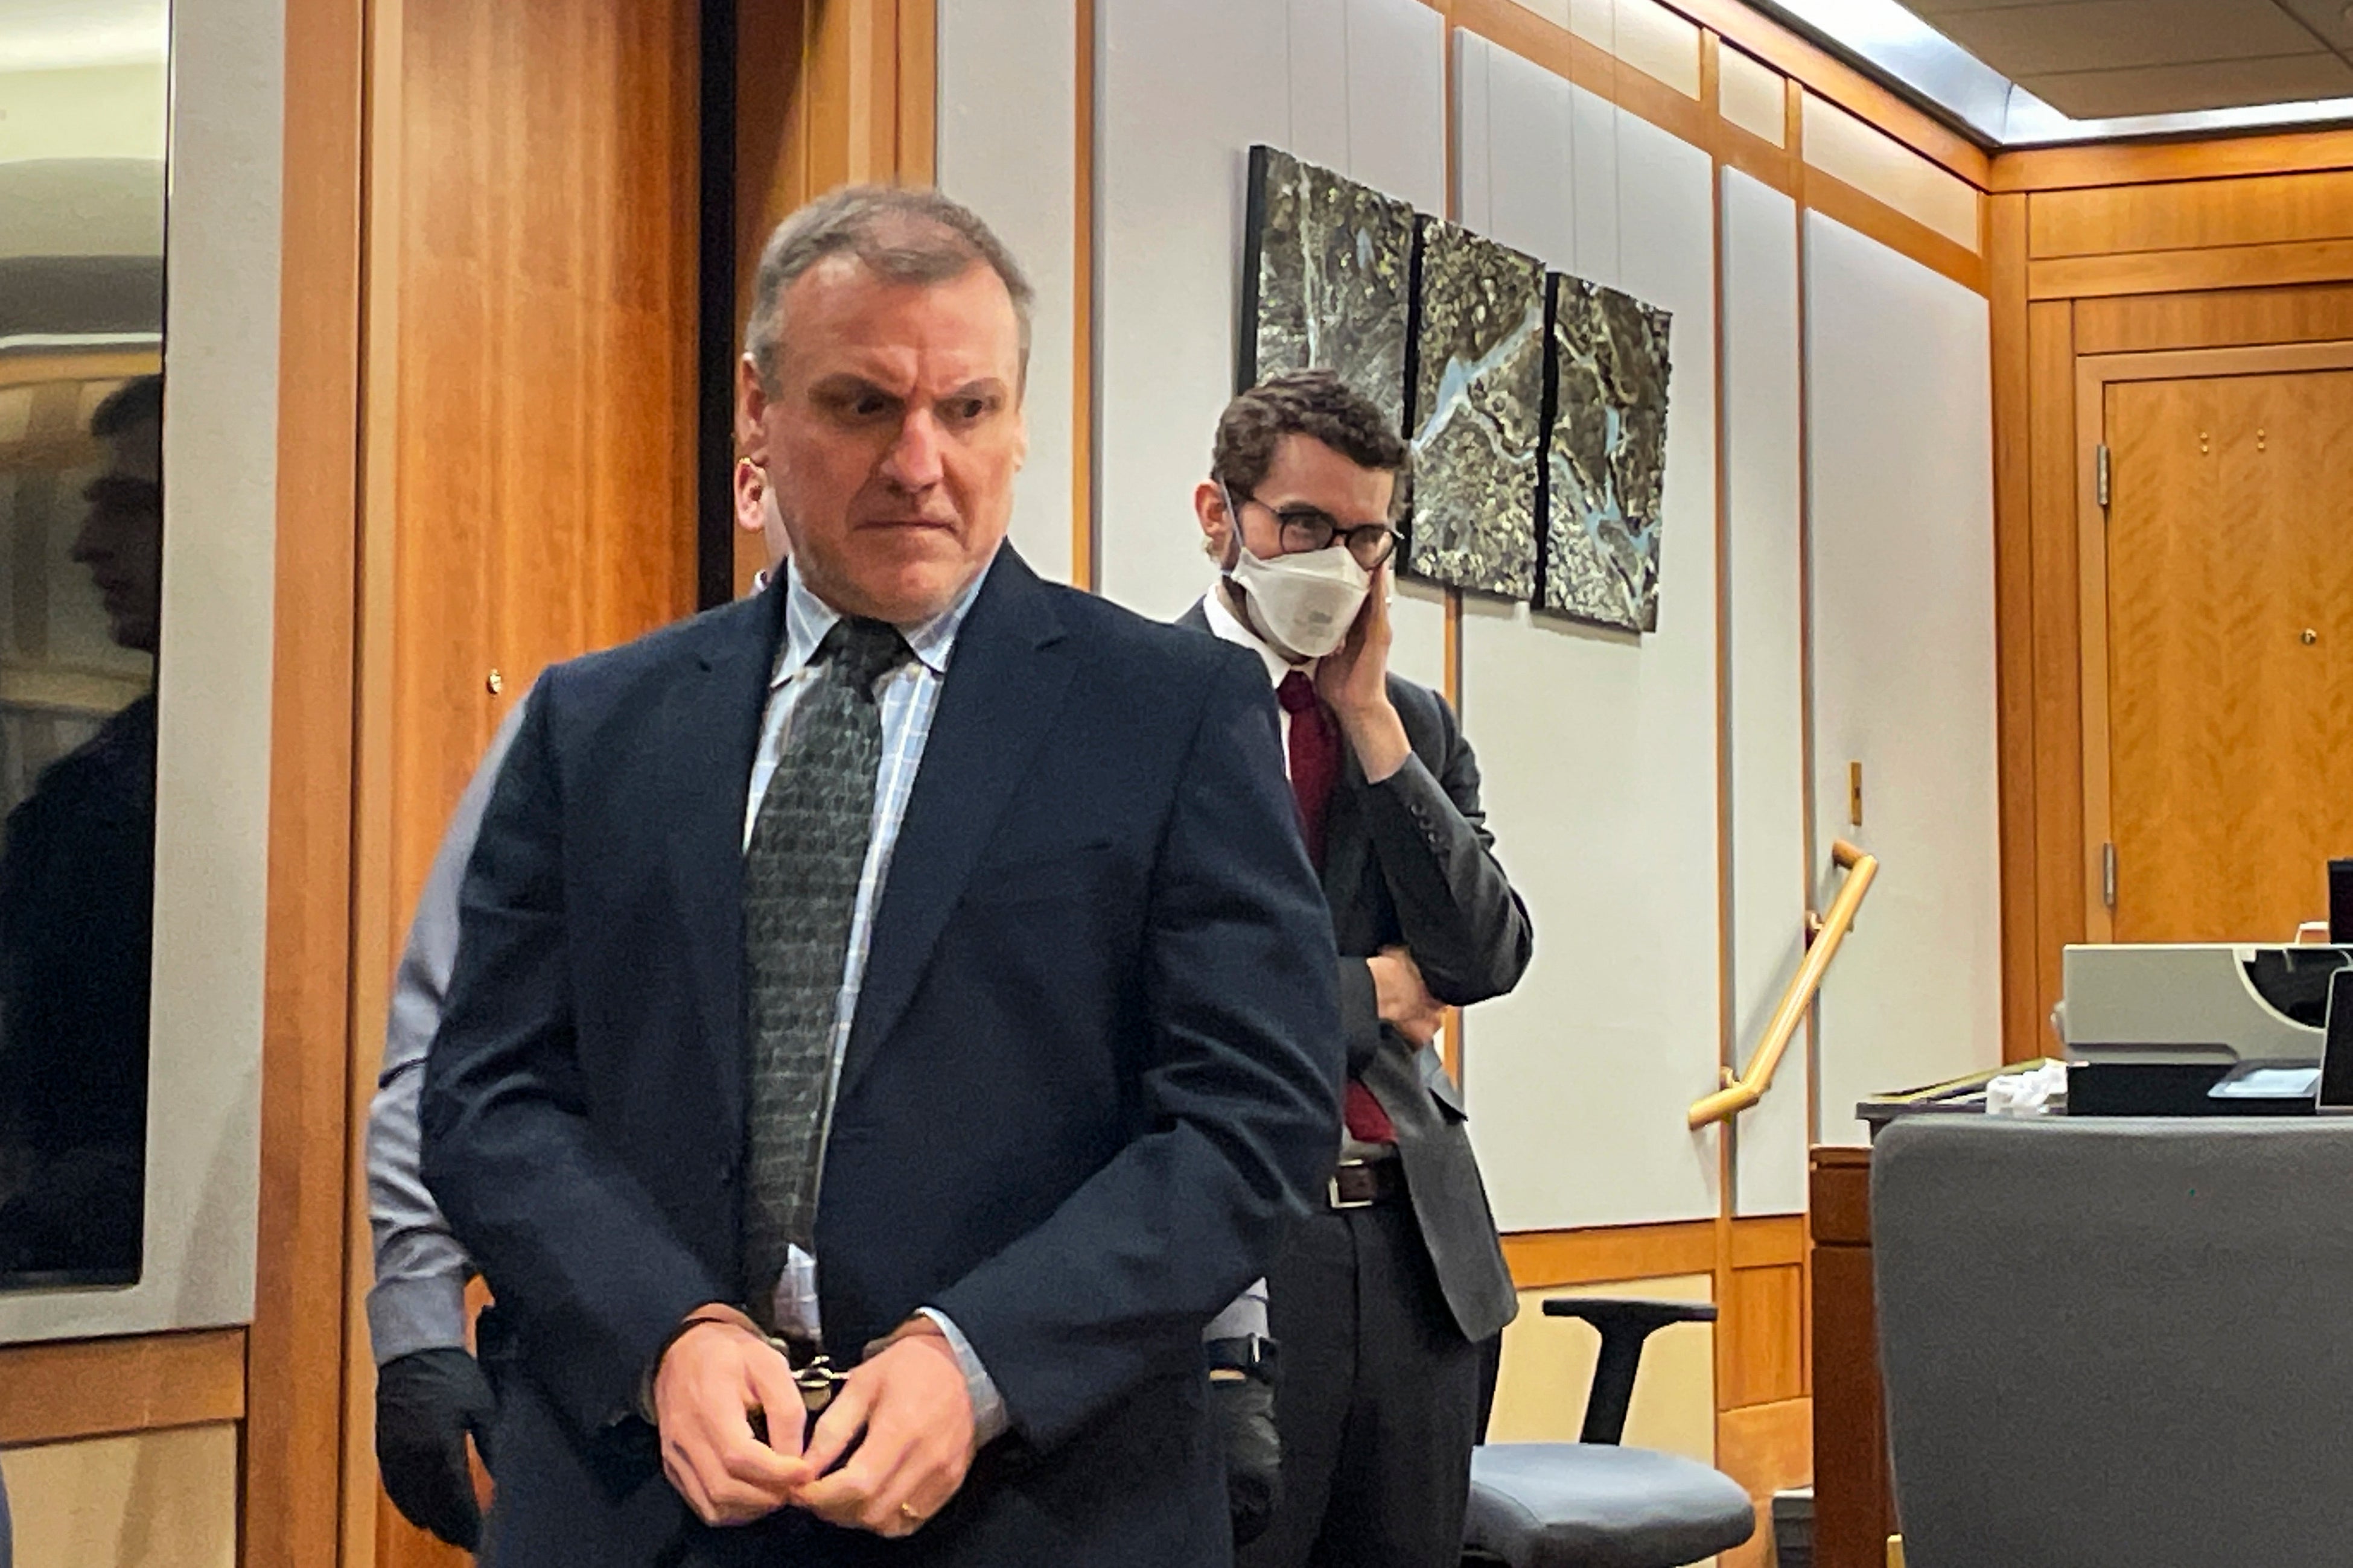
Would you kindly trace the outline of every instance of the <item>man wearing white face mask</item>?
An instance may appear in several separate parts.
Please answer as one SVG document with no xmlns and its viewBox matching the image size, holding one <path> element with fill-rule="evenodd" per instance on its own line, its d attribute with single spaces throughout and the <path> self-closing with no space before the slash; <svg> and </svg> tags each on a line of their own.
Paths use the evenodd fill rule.
<svg viewBox="0 0 2353 1568">
<path fill-rule="evenodd" d="M 1452 1568 L 1458 1561 L 1471 1451 L 1482 1420 L 1482 1350 L 1515 1314 L 1516 1300 L 1463 1122 L 1462 1098 L 1433 1044 L 1444 1009 L 1507 993 L 1526 968 L 1533 942 L 1528 916 L 1495 857 L 1480 805 L 1477 763 L 1443 697 L 1388 671 L 1392 527 L 1409 450 L 1376 406 L 1324 371 L 1277 375 L 1237 398 L 1222 416 L 1195 510 L 1220 578 L 1186 621 L 1260 653 L 1278 693 L 1294 798 L 1334 919 L 1348 1068 L 1345 1133 L 1322 1208 L 1294 1230 L 1270 1279 L 1271 1332 L 1282 1347 L 1281 1498 L 1267 1531 L 1238 1558 L 1243 1568 Z"/>
</svg>

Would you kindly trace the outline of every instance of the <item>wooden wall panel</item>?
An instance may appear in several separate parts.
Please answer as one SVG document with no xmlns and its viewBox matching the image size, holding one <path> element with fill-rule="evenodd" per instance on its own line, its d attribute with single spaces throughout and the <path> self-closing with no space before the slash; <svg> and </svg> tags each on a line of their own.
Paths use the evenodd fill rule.
<svg viewBox="0 0 2353 1568">
<path fill-rule="evenodd" d="M 1883 1543 L 1894 1529 L 1881 1384 L 1869 1221 L 1869 1153 L 1864 1149 L 1817 1149 L 1812 1174 L 1813 1439 L 1816 1503 L 1815 1561 L 1824 1568 L 1875 1568 L 1884 1561 Z"/>
<path fill-rule="evenodd" d="M 400 148 L 392 409 L 396 433 L 393 671 L 394 907 L 403 920 L 439 841 L 442 824 L 505 705 L 521 698 L 545 663 L 632 637 L 692 607 L 697 13 L 691 0 L 569 0 L 515 8 L 456 0 L 403 0 Z"/>
<path fill-rule="evenodd" d="M 361 310 L 363 37 L 362 9 L 343 0 L 288 0 L 280 354 L 277 557 L 258 1277 L 246 1377 L 241 1561 L 252 1568 L 302 1568 L 335 1562 L 342 1482 L 349 1084 L 349 984 Z"/>
<path fill-rule="evenodd" d="M 2031 196 L 2030 253 L 2037 258 L 2148 250 L 2182 249 L 2345 237 L 2353 234 L 2353 169 L 2328 172 L 2037 193 Z"/>
<path fill-rule="evenodd" d="M 2331 282 L 2295 287 L 2085 299 L 2075 305 L 2075 337 L 2078 354 L 2353 340 L 2353 284 Z"/>
<path fill-rule="evenodd" d="M 909 184 L 930 184 L 935 181 L 937 83 L 937 0 L 896 0 L 897 49 L 895 59 L 896 133 L 894 178 Z"/>
<path fill-rule="evenodd" d="M 2194 142 L 2154 141 L 2056 147 L 2002 153 L 1991 160 L 1987 188 L 2000 193 L 2126 185 L 2148 183 L 2353 168 L 2353 131 L 2323 130 L 2288 132 Z"/>
<path fill-rule="evenodd" d="M 2130 294 L 2276 287 L 2337 280 L 2353 275 L 2353 239 L 2329 238 L 2177 250 L 2125 252 L 2107 255 L 2042 258 L 2030 263 L 2030 296 L 2042 300 Z"/>
<path fill-rule="evenodd" d="M 1573 1286 L 1594 1282 L 1703 1273 L 1714 1270 L 1718 1244 L 1715 1220 L 1697 1220 L 1667 1224 L 1514 1233 L 1504 1237 L 1504 1254 L 1517 1286 L 1524 1289 Z"/>
<path fill-rule="evenodd" d="M 1771 1533 L 1771 1500 L 1776 1491 L 1813 1483 L 1812 1400 L 1801 1398 L 1722 1411 L 1717 1419 L 1715 1465 L 1746 1489 L 1757 1510 L 1757 1533 L 1741 1546 L 1716 1557 L 1717 1568 L 1774 1568 L 1777 1559 Z"/>
<path fill-rule="evenodd" d="M 1991 165 L 1997 446 L 1997 527 L 2004 715 L 2005 1038 L 2012 1058 L 2042 1054 L 2052 1043 L 2044 1020 L 2060 995 L 2060 949 L 2069 942 L 2105 939 L 2109 925 L 2098 894 L 2098 836 L 2088 827 L 2085 791 L 2105 778 L 2105 756 L 2086 756 L 2084 659 L 2101 657 L 2100 627 L 2081 625 L 2078 542 L 2085 485 L 2077 405 L 2077 362 L 2091 354 L 2339 342 L 2353 337 L 2353 132 L 2327 131 L 2182 142 L 2043 150 L 1999 155 Z"/>
<path fill-rule="evenodd" d="M 2038 950 L 2035 757 L 2034 576 L 2029 500 L 2031 491 L 2030 365 L 2027 338 L 2025 196 L 2003 194 L 1990 197 L 1989 253 L 1994 423 L 1997 684 L 2000 718 L 2004 1048 L 2006 1060 L 2028 1059 L 2042 1053 L 2041 994 L 2035 954 Z"/>
<path fill-rule="evenodd" d="M 1725 1409 L 1797 1400 L 1806 1393 L 1803 1345 L 1805 1284 L 1803 1267 L 1796 1264 L 1731 1269 L 1729 1289 L 1721 1305 L 1720 1337 L 1737 1350 L 1719 1368 L 1719 1404 Z"/>
<path fill-rule="evenodd" d="M 123 1339 L 43 1343 L 0 1349 L 0 1447 L 69 1441 L 173 1427 L 237 1421 L 247 1414 L 247 1331 L 231 1329 Z"/>
<path fill-rule="evenodd" d="M 749 313 L 760 251 L 776 225 L 803 204 L 841 185 L 862 182 L 930 184 L 934 178 L 936 150 L 937 19 L 935 0 L 736 0 L 735 247 L 736 329 Z M 734 586 L 744 593 L 765 563 L 758 538 L 738 531 L 734 537 Z"/>
<path fill-rule="evenodd" d="M 2036 1020 L 2047 1018 L 2061 996 L 2061 949 L 2086 939 L 2080 649 L 2075 502 L 2077 485 L 2072 305 L 2037 301 L 2028 311 L 2031 440 L 2029 486 L 2031 528 L 2036 844 Z M 2037 1026 L 2038 1046 L 2048 1035 Z"/>
</svg>

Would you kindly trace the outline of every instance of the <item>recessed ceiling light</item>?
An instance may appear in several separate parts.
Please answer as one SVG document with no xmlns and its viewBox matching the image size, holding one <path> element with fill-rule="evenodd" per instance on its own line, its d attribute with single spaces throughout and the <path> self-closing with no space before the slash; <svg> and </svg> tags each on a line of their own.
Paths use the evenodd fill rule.
<svg viewBox="0 0 2353 1568">
<path fill-rule="evenodd" d="M 2353 99 L 2247 106 L 2231 109 L 2081 121 L 2070 118 L 1993 69 L 1896 0 L 1754 0 L 1758 5 L 1893 86 L 1991 149 L 2158 135 L 2208 133 L 2353 121 Z M 2348 26 L 2353 28 L 2353 2 L 2342 13 Z"/>
</svg>

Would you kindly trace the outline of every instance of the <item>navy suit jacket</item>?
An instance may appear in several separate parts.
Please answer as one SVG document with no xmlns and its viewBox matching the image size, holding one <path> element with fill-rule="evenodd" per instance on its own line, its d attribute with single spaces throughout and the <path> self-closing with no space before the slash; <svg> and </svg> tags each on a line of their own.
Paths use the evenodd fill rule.
<svg viewBox="0 0 2353 1568">
<path fill-rule="evenodd" d="M 838 1363 L 929 1304 L 956 1321 L 1006 1397 L 1011 1423 L 949 1507 L 904 1543 L 829 1530 L 792 1510 L 741 1531 L 701 1527 L 661 1476 L 653 1433 L 633 1413 L 641 1376 L 682 1314 L 706 1300 L 739 1300 L 745 1058 L 741 879 L 744 795 L 784 614 L 776 590 L 549 671 L 500 776 L 461 895 L 461 938 L 445 1018 L 429 1056 L 422 1113 L 425 1179 L 499 1300 L 485 1354 L 503 1391 L 488 1563 L 627 1568 L 674 1563 L 1207 1564 L 1229 1557 L 1220 1458 L 1206 1417 L 1200 1331 L 1256 1275 L 1331 1163 L 1342 1069 L 1333 934 L 1295 825 L 1267 681 L 1250 655 L 1039 580 L 1004 549 L 961 628 L 877 917 L 832 1123 L 817 1234 L 823 1325 Z"/>
</svg>

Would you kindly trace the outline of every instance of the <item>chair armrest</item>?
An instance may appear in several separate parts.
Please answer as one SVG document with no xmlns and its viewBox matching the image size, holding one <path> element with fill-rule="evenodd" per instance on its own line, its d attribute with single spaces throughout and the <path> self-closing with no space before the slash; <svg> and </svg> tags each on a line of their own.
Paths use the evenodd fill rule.
<svg viewBox="0 0 2353 1568">
<path fill-rule="evenodd" d="M 1673 1323 L 1715 1321 L 1718 1312 L 1714 1303 L 1662 1300 L 1586 1297 L 1564 1297 L 1546 1299 L 1542 1310 L 1548 1317 L 1575 1317 L 1586 1321 L 1600 1332 L 1601 1342 L 1579 1440 L 1590 1444 L 1617 1445 L 1621 1438 L 1644 1343 L 1653 1331 Z"/>
</svg>

